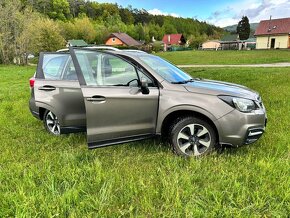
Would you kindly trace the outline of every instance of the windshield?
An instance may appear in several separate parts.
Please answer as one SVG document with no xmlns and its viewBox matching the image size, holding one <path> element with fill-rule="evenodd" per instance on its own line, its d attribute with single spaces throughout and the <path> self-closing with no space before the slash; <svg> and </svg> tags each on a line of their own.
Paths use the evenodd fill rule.
<svg viewBox="0 0 290 218">
<path fill-rule="evenodd" d="M 193 79 L 190 76 L 175 66 L 166 61 L 159 57 L 151 55 L 147 55 L 145 56 L 139 56 L 141 60 L 151 67 L 151 68 L 163 78 L 168 81 L 172 83 L 176 83 L 185 81 Z"/>
</svg>

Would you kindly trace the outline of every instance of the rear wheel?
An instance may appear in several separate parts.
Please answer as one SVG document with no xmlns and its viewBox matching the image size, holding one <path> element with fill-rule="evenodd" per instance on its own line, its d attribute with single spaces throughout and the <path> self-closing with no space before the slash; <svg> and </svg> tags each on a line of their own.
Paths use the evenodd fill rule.
<svg viewBox="0 0 290 218">
<path fill-rule="evenodd" d="M 170 141 L 174 152 L 179 155 L 186 156 L 199 156 L 208 154 L 212 151 L 216 143 L 216 134 L 212 126 L 207 122 L 198 118 L 192 117 L 183 117 L 185 118 L 180 118 L 176 120 L 176 122 L 172 124 L 170 133 L 171 133 L 170 137 Z"/>
<path fill-rule="evenodd" d="M 56 115 L 52 112 L 48 110 L 47 110 L 44 115 L 43 121 L 45 129 L 50 133 L 54 135 L 60 135 L 60 126 L 59 121 Z"/>
</svg>

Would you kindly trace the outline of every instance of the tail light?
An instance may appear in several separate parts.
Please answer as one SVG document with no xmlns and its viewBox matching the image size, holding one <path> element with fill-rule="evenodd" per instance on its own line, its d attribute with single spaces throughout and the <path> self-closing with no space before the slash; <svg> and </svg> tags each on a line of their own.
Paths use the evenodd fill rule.
<svg viewBox="0 0 290 218">
<path fill-rule="evenodd" d="M 30 87 L 31 88 L 33 88 L 34 87 L 35 79 L 33 76 L 32 79 L 31 77 L 29 81 Z"/>
</svg>

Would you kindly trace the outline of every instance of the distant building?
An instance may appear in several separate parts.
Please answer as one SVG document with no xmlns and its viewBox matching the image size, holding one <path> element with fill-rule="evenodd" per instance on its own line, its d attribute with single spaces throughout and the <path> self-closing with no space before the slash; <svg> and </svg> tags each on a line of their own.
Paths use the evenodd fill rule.
<svg viewBox="0 0 290 218">
<path fill-rule="evenodd" d="M 184 36 L 182 35 L 184 34 L 168 34 L 164 35 L 164 36 L 162 40 L 164 44 L 168 46 L 173 45 L 182 45 L 186 44 L 186 41 Z"/>
<path fill-rule="evenodd" d="M 106 45 L 111 46 L 140 46 L 142 45 L 141 42 L 138 41 L 134 39 L 125 33 L 112 33 L 108 38 L 105 43 Z"/>
<path fill-rule="evenodd" d="M 68 40 L 67 45 L 67 47 L 73 46 L 77 47 L 81 47 L 88 46 L 88 44 L 83 40 Z"/>
<path fill-rule="evenodd" d="M 255 32 L 255 36 L 257 39 L 257 43 L 256 48 L 259 49 L 267 49 L 290 48 L 290 18 L 281 18 L 283 19 L 262 20 L 259 24 Z"/>
<path fill-rule="evenodd" d="M 202 50 L 216 50 L 221 49 L 221 44 L 219 40 L 210 40 L 208 41 L 207 41 L 203 43 L 202 44 Z"/>
<path fill-rule="evenodd" d="M 173 48 L 170 46 L 175 45 L 180 45 L 178 46 L 184 45 L 186 44 L 186 40 L 184 36 L 182 35 L 184 34 L 167 34 L 163 37 L 162 41 L 164 44 L 164 51 L 170 50 Z"/>
<path fill-rule="evenodd" d="M 223 37 L 222 38 L 220 42 L 222 51 L 223 50 L 246 50 L 255 49 L 256 47 L 256 38 L 250 38 L 246 40 L 240 40 L 238 35 L 236 34 L 232 34 L 234 35 L 227 35 Z"/>
</svg>

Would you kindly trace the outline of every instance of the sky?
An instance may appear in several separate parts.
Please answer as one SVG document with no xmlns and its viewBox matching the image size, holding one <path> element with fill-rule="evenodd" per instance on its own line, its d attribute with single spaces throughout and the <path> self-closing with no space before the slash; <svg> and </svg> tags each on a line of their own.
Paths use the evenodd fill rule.
<svg viewBox="0 0 290 218">
<path fill-rule="evenodd" d="M 218 0 L 168 0 L 98 0 L 94 0 L 98 2 L 105 2 L 116 3 L 124 7 L 130 5 L 134 8 L 142 9 L 141 8 L 146 9 L 149 13 L 159 15 L 157 14 L 169 15 L 178 17 L 195 18 L 201 21 L 205 21 L 211 24 L 222 27 L 237 24 L 243 15 L 248 16 L 250 23 L 256 23 L 262 20 L 269 19 L 270 15 L 272 15 L 272 19 L 286 17 L 290 17 L 290 0 Z"/>
</svg>

